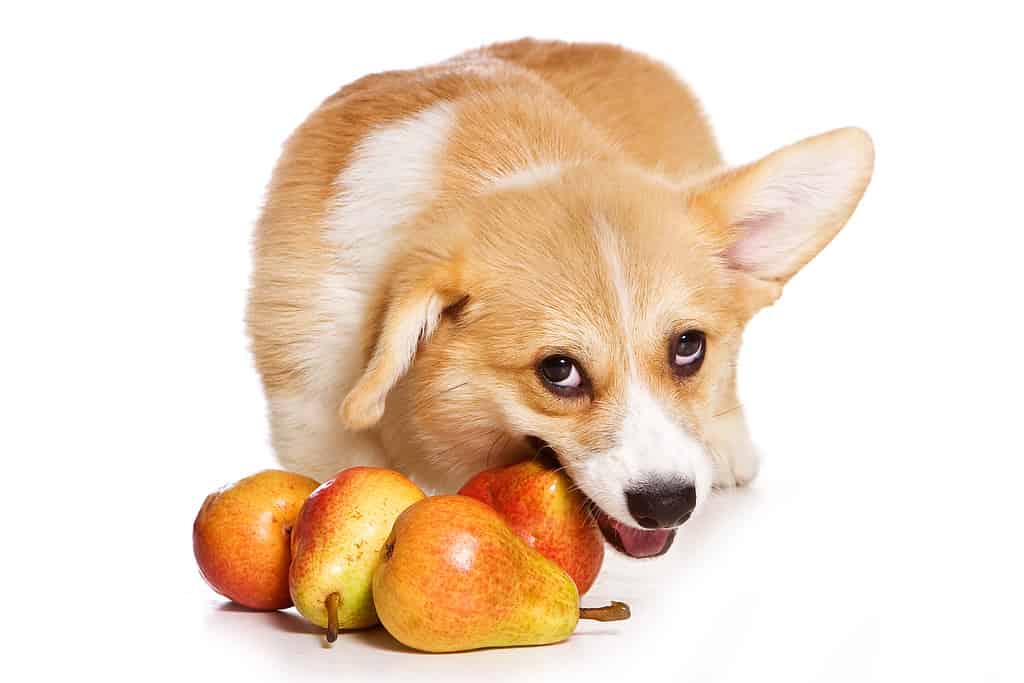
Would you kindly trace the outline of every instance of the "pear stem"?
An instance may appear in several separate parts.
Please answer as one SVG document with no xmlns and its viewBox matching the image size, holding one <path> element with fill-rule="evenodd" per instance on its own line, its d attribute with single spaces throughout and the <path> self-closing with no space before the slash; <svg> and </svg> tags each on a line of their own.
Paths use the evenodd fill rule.
<svg viewBox="0 0 1024 683">
<path fill-rule="evenodd" d="M 332 592 L 327 597 L 325 601 L 325 607 L 327 612 L 328 622 L 326 634 L 326 639 L 328 643 L 332 643 L 337 640 L 338 632 L 338 610 L 340 606 L 340 594 L 337 592 Z"/>
<path fill-rule="evenodd" d="M 603 607 L 589 608 L 584 607 L 579 609 L 579 615 L 581 619 L 589 619 L 603 622 L 624 620 L 630 618 L 631 615 L 629 606 L 625 603 L 617 601 L 613 601 L 608 605 Z"/>
</svg>

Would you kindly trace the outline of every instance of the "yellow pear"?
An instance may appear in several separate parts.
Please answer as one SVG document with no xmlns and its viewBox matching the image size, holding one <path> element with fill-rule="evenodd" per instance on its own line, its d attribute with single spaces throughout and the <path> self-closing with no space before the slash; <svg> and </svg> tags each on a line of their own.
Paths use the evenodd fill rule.
<svg viewBox="0 0 1024 683">
<path fill-rule="evenodd" d="M 381 468 L 355 467 L 345 470 L 313 492 L 302 507 L 292 531 L 292 561 L 289 574 L 290 593 L 297 610 L 308 620 L 327 629 L 328 640 L 333 642 L 339 629 L 355 629 L 368 627 L 378 623 L 372 598 L 371 581 L 383 545 L 397 516 L 408 506 L 424 497 L 423 491 L 398 472 Z"/>
</svg>

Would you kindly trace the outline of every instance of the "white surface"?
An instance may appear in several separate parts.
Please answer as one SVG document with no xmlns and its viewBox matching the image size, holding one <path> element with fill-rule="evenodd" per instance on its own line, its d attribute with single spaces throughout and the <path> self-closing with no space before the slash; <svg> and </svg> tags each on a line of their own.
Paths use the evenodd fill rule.
<svg viewBox="0 0 1024 683">
<path fill-rule="evenodd" d="M 0 288 L 4 326 L 0 370 L 7 542 L 1 571 L 8 590 L 1 678 L 233 680 L 387 680 L 444 677 L 500 680 L 889 681 L 1020 681 L 1021 659 L 1021 421 L 1021 129 L 1019 19 L 974 5 L 969 11 L 877 9 L 864 3 L 695 7 L 675 15 L 634 2 L 609 9 L 553 2 L 458 9 L 434 1 L 409 9 L 373 2 L 348 11 L 291 4 L 274 11 L 175 2 L 164 8 L 20 5 L 0 16 L 0 59 L 5 103 L 0 113 Z M 622 625 L 589 624 L 562 646 L 442 656 L 403 653 L 382 631 L 346 636 L 328 650 L 290 613 L 269 616 L 233 611 L 204 586 L 193 567 L 189 526 L 206 492 L 271 463 L 260 389 L 245 348 L 242 319 L 250 228 L 281 140 L 324 96 L 364 72 L 434 61 L 480 43 L 523 35 L 617 40 L 674 64 L 704 100 L 729 159 L 740 163 L 807 135 L 851 123 L 870 130 L 879 152 L 875 179 L 851 224 L 750 328 L 741 367 L 741 393 L 768 461 L 753 490 L 721 495 L 705 516 L 686 525 L 669 556 L 649 563 L 611 562 L 588 602 L 625 598 L 636 616 Z"/>
</svg>

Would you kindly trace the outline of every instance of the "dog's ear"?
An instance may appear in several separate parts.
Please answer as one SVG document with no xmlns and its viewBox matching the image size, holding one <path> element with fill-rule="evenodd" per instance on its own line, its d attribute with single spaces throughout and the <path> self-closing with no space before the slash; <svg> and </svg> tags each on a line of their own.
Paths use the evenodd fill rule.
<svg viewBox="0 0 1024 683">
<path fill-rule="evenodd" d="M 870 137 L 859 128 L 844 128 L 810 138 L 781 149 L 754 163 L 725 172 L 702 183 L 691 197 L 693 204 L 709 214 L 719 233 L 723 255 L 730 266 L 738 272 L 751 298 L 751 307 L 755 310 L 774 301 L 781 292 L 782 285 L 813 258 L 839 232 L 857 205 L 871 178 L 874 153 Z"/>
<path fill-rule="evenodd" d="M 370 357 L 363 374 L 342 402 L 339 411 L 340 420 L 347 429 L 354 431 L 370 428 L 378 422 L 384 413 L 386 397 L 397 382 L 410 368 L 420 343 L 429 339 L 436 329 L 445 311 L 466 298 L 459 281 L 459 270 L 452 259 L 438 254 L 420 251 L 407 257 L 396 271 L 379 310 Z"/>
</svg>

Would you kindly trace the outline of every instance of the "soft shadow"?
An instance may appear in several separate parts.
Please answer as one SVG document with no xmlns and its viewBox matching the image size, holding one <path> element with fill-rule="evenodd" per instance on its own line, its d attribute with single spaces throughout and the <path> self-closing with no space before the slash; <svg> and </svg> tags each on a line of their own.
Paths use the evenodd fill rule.
<svg viewBox="0 0 1024 683">
<path fill-rule="evenodd" d="M 277 630 L 289 633 L 308 635 L 323 635 L 324 630 L 292 612 L 282 611 L 271 611 L 255 610 L 233 602 L 226 602 L 218 606 L 217 610 L 221 612 L 238 613 L 251 613 L 256 618 Z"/>
<path fill-rule="evenodd" d="M 340 631 L 337 641 L 333 644 L 327 643 L 324 629 L 308 621 L 293 611 L 267 611 L 252 609 L 233 602 L 223 602 L 216 607 L 216 612 L 229 613 L 245 613 L 252 614 L 254 619 L 258 620 L 279 631 L 294 634 L 313 636 L 318 638 L 322 647 L 329 648 L 342 643 L 347 639 L 357 639 L 379 650 L 406 653 L 417 653 L 417 651 L 406 647 L 397 641 L 380 626 L 364 629 Z"/>
<path fill-rule="evenodd" d="M 377 649 L 407 654 L 412 653 L 422 654 L 415 650 L 404 646 L 393 637 L 382 627 L 377 627 L 355 631 L 350 631 L 339 634 L 339 642 L 343 639 L 357 639 Z"/>
<path fill-rule="evenodd" d="M 255 609 L 247 607 L 238 603 L 229 601 L 221 603 L 217 606 L 218 611 L 261 614 L 269 613 L 268 611 Z"/>
<path fill-rule="evenodd" d="M 623 631 L 610 629 L 601 629 L 603 630 L 579 631 L 575 632 L 569 637 L 573 639 L 590 636 L 621 636 Z"/>
<path fill-rule="evenodd" d="M 270 625 L 278 630 L 289 633 L 323 636 L 325 630 L 308 621 L 298 615 L 286 612 L 274 612 L 266 615 L 266 620 Z"/>
<path fill-rule="evenodd" d="M 344 633 L 339 635 L 338 643 L 342 642 L 343 638 L 356 638 L 373 647 L 385 651 L 431 657 L 435 656 L 467 654 L 492 650 L 508 650 L 512 649 L 538 647 L 529 645 L 511 646 L 500 646 L 453 652 L 437 653 L 420 651 L 405 646 L 395 639 L 382 627 L 378 627 L 371 629 Z M 555 648 L 565 645 L 568 641 L 578 637 L 594 635 L 611 636 L 621 635 L 621 632 L 611 629 L 604 629 L 588 632 L 574 632 L 569 639 L 541 646 L 545 648 Z"/>
<path fill-rule="evenodd" d="M 762 493 L 755 487 L 740 487 L 719 490 L 715 490 L 707 501 L 705 508 L 701 514 L 680 528 L 680 534 L 690 542 L 714 533 L 723 526 L 744 518 L 752 514 L 762 502 Z"/>
</svg>

